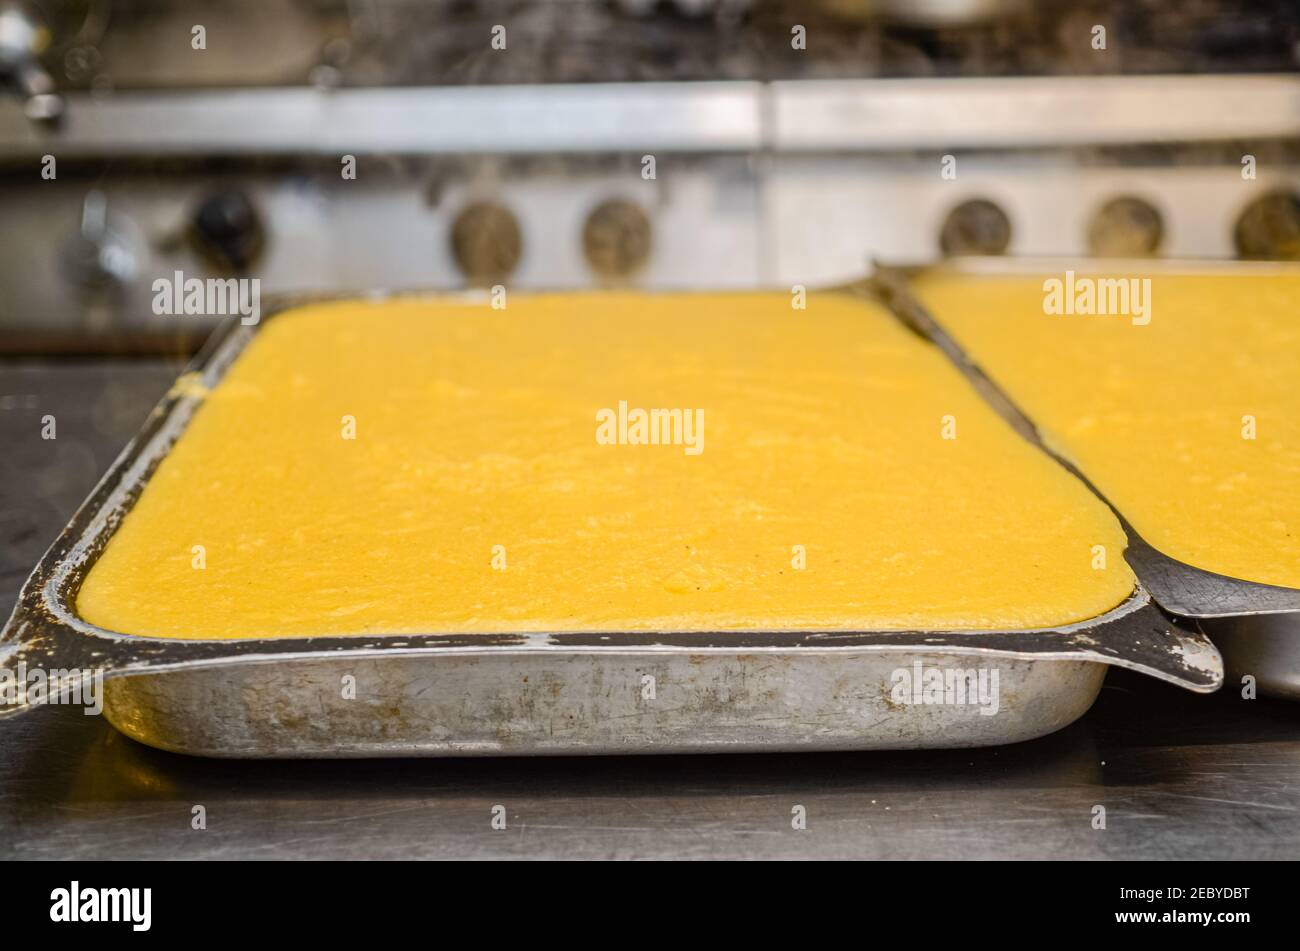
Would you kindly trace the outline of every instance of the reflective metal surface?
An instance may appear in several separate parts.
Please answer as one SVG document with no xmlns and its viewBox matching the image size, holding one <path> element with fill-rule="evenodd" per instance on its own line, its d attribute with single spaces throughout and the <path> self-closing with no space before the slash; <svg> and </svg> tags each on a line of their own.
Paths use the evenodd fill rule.
<svg viewBox="0 0 1300 951">
<path fill-rule="evenodd" d="M 17 103 L 0 100 L 0 155 L 9 160 L 55 152 L 61 157 L 108 156 L 420 153 L 425 154 L 582 152 L 648 150 L 687 152 L 734 151 L 805 152 L 1057 147 L 1280 138 L 1300 135 L 1300 79 L 1286 75 L 1134 76 L 1130 77 L 1020 77 L 973 79 L 853 80 L 490 86 L 371 89 L 279 88 L 117 93 L 109 97 L 74 92 L 66 97 L 68 113 L 56 130 L 32 124 Z"/>
<path fill-rule="evenodd" d="M 781 82 L 771 85 L 775 149 L 873 149 L 896 148 L 961 149 L 1197 141 L 1296 135 L 1300 130 L 1300 80 L 1287 76 L 1132 76 L 1124 77 L 1028 77 L 975 80 L 894 80 L 870 82 L 851 80 Z"/>
<path fill-rule="evenodd" d="M 1300 701 L 1300 613 L 1289 614 L 1249 615 L 1204 620 L 1199 624 L 1221 650 L 1231 683 L 1240 683 L 1244 677 L 1250 677 L 1263 693 Z"/>
<path fill-rule="evenodd" d="M 195 755 L 234 758 L 307 758 L 748 752 L 962 748 L 1019 742 L 1051 733 L 1073 722 L 1090 707 L 1106 673 L 1103 664 L 1075 661 L 1043 661 L 909 649 L 895 652 L 609 652 L 605 653 L 484 651 L 439 657 L 359 656 L 194 668 L 113 679 L 105 684 L 105 716 L 121 732 L 150 746 Z M 898 703 L 891 696 L 894 672 L 918 665 L 933 669 L 997 669 L 992 706 Z M 353 678 L 355 696 L 343 696 L 344 678 Z"/>
<path fill-rule="evenodd" d="M 178 92 L 123 92 L 107 98 L 70 93 L 67 113 L 57 133 L 32 124 L 17 104 L 0 100 L 0 155 L 10 159 L 24 155 L 36 158 L 53 150 L 61 157 L 260 154 L 327 155 L 417 152 L 426 154 L 587 152 L 650 148 L 678 151 L 748 151 L 763 146 L 761 85 L 747 82 L 711 83 L 706 82 L 581 85 L 320 90 L 311 88 L 276 88 Z"/>
</svg>

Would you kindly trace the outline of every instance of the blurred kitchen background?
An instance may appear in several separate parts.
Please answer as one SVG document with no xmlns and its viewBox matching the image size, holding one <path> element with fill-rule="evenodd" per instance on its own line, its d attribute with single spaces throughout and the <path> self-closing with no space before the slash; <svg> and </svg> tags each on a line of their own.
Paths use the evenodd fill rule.
<svg viewBox="0 0 1300 951">
<path fill-rule="evenodd" d="M 225 0 L 221 4 L 130 0 L 0 0 L 0 351 L 12 353 L 187 352 L 212 325 L 153 315 L 151 283 L 158 277 L 234 274 L 261 278 L 263 294 L 396 288 L 631 286 L 662 288 L 814 285 L 853 278 L 871 258 L 910 263 L 955 253 L 1300 258 L 1300 5 L 1284 0 L 1124 0 L 1072 3 L 1036 0 Z M 344 178 L 345 155 L 355 158 L 356 179 Z"/>
</svg>

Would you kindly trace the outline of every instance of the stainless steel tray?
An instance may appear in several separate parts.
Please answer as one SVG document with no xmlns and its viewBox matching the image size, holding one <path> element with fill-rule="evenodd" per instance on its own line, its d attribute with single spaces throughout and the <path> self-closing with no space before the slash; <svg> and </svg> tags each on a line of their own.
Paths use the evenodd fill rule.
<svg viewBox="0 0 1300 951">
<path fill-rule="evenodd" d="M 1125 603 L 1090 621 L 1049 630 L 1008 632 L 803 632 L 448 634 L 181 641 L 130 636 L 94 627 L 77 616 L 75 602 L 80 583 L 199 406 L 256 332 L 232 320 L 216 332 L 182 379 L 203 384 L 173 386 L 37 566 L 0 638 L 0 674 L 26 669 L 72 671 L 68 685 L 96 670 L 104 676 L 105 715 L 123 733 L 156 747 L 201 755 L 241 757 L 334 757 L 911 748 L 991 745 L 1027 739 L 1061 728 L 1088 710 L 1109 664 L 1131 668 L 1196 691 L 1210 692 L 1222 684 L 1222 659 L 1204 634 L 1171 621 L 1139 586 Z M 931 668 L 998 672 L 998 710 L 990 716 L 979 704 L 916 704 L 893 695 L 895 673 Z M 30 703 L 0 706 L 0 718 L 22 712 Z M 355 677 L 355 699 L 345 699 L 341 681 Z M 280 301 L 277 310 L 310 302 L 302 298 Z"/>
<path fill-rule="evenodd" d="M 1077 476 L 1116 513 L 1129 539 L 1125 557 L 1156 603 L 1178 617 L 1197 619 L 1222 650 L 1228 671 L 1234 678 L 1253 676 L 1261 690 L 1272 695 L 1300 699 L 1300 589 L 1251 582 L 1194 567 L 1162 553 L 1145 541 L 1117 508 L 1072 463 L 1049 448 L 1035 426 L 911 292 L 908 280 L 926 270 L 975 275 L 1052 273 L 1069 268 L 1077 272 L 1136 271 L 1146 274 L 1207 273 L 1300 273 L 1300 266 L 1278 262 L 1237 262 L 1166 259 L 1129 259 L 989 258 L 953 258 L 941 264 L 897 267 L 877 264 L 868 288 L 886 302 L 899 318 L 946 353 L 992 406 L 1023 435 Z"/>
</svg>

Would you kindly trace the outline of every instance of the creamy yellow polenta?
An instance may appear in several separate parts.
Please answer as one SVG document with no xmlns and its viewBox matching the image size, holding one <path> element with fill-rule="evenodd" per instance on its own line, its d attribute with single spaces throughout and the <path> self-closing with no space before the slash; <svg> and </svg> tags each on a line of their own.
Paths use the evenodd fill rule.
<svg viewBox="0 0 1300 951">
<path fill-rule="evenodd" d="M 1047 303 L 1065 274 L 1018 277 L 934 275 L 918 282 L 919 296 L 962 345 L 1038 425 L 1048 443 L 1078 466 L 1153 547 L 1187 564 L 1245 580 L 1300 588 L 1300 273 L 1075 275 L 1069 286 L 1079 295 L 1090 287 L 1080 279 L 1148 280 L 1144 315 L 1096 312 L 1118 300 L 1108 289 L 1070 314 Z"/>
<path fill-rule="evenodd" d="M 271 319 L 208 397 L 91 570 L 76 602 L 87 621 L 128 634 L 184 638 L 515 631 L 837 629 L 1021 629 L 1058 625 L 1095 616 L 1122 601 L 1134 587 L 1118 523 L 1087 489 L 997 418 L 942 356 L 872 304 L 840 294 L 812 295 L 803 311 L 780 293 L 676 294 L 591 293 L 510 297 L 507 309 L 459 299 L 362 300 L 306 306 Z M 658 444 L 649 443 L 638 412 L 682 410 L 681 422 L 660 412 Z M 1105 568 L 1097 568 L 1097 545 L 1108 551 Z"/>
</svg>

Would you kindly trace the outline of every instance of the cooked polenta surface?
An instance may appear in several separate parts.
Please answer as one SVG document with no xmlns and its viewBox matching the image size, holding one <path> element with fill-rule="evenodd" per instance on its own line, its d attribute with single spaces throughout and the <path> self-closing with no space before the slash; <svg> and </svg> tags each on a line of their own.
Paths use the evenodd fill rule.
<svg viewBox="0 0 1300 951">
<path fill-rule="evenodd" d="M 1131 285 L 1084 283 L 1085 275 L 1042 275 L 1031 277 L 935 275 L 918 282 L 919 297 L 962 346 L 1034 421 L 1049 444 L 1076 465 L 1157 550 L 1193 566 L 1249 581 L 1300 588 L 1300 274 L 1254 270 L 1220 274 L 1192 273 L 1142 277 L 1133 275 L 1105 275 Z M 1133 290 L 1128 308 L 1112 306 Z"/>
<path fill-rule="evenodd" d="M 307 306 L 271 317 L 203 403 L 87 576 L 76 605 L 92 624 L 128 634 L 176 638 L 229 638 L 462 632 L 1032 629 L 1089 619 L 1121 603 L 1134 588 L 1117 519 L 1082 484 L 998 419 L 942 355 L 875 305 L 843 294 L 810 295 L 803 310 L 782 293 L 678 294 L 587 293 L 486 298 L 360 300 Z"/>
</svg>

